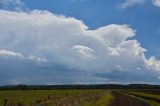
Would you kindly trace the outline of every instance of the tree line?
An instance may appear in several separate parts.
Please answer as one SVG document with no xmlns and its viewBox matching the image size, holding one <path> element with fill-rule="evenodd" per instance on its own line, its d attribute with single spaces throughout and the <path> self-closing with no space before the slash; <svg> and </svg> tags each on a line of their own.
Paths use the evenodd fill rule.
<svg viewBox="0 0 160 106">
<path fill-rule="evenodd" d="M 87 85 L 27 85 L 21 84 L 19 85 L 14 85 L 0 86 L 0 90 L 55 90 L 53 89 L 58 90 L 70 90 L 74 89 L 72 90 L 76 89 L 74 90 L 79 89 L 160 89 L 160 85 L 156 85 L 140 84 L 131 84 L 127 85 L 115 84 L 103 84 Z"/>
</svg>

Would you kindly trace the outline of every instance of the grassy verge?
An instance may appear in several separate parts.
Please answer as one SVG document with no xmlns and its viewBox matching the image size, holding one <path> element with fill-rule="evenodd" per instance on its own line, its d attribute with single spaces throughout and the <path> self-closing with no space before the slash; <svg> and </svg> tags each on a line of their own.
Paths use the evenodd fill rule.
<svg viewBox="0 0 160 106">
<path fill-rule="evenodd" d="M 160 95 L 153 94 L 141 92 L 128 91 L 124 91 L 129 93 L 132 94 L 146 97 L 157 98 L 155 99 L 159 98 L 160 100 Z"/>
<path fill-rule="evenodd" d="M 124 93 L 131 96 L 141 100 L 147 103 L 151 106 L 160 106 L 160 103 L 157 102 L 153 100 L 147 99 L 146 98 L 160 99 L 160 96 L 158 95 L 145 93 L 141 92 L 129 91 L 125 91 L 122 93 Z"/>
<path fill-rule="evenodd" d="M 102 96 L 99 100 L 95 101 L 95 103 L 86 103 L 81 106 L 109 106 L 111 102 L 112 102 L 114 98 L 112 94 L 111 95 L 111 91 L 109 91 L 104 94 Z"/>
</svg>

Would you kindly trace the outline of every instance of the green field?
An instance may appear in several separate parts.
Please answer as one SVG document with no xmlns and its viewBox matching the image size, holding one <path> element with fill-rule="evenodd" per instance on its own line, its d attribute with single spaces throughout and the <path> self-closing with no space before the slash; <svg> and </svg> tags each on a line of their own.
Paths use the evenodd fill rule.
<svg viewBox="0 0 160 106">
<path fill-rule="evenodd" d="M 7 91 L 0 91 L 0 106 L 130 106 L 130 103 L 136 103 L 141 106 L 141 105 L 144 106 L 144 104 L 149 104 L 149 106 L 160 106 L 159 99 L 160 101 L 160 95 L 153 94 L 135 91 L 136 90 L 9 90 Z M 116 103 L 117 101 L 118 103 L 118 104 Z"/>
<path fill-rule="evenodd" d="M 24 106 L 33 106 L 37 105 L 38 106 L 42 105 L 53 106 L 65 105 L 78 106 L 107 106 L 112 99 L 113 98 L 110 91 L 104 90 L 31 90 L 27 91 L 0 91 L 0 106 L 3 106 L 6 98 L 7 100 L 7 105 L 10 106 L 10 105 L 15 106 L 18 104 L 20 104 Z"/>
</svg>

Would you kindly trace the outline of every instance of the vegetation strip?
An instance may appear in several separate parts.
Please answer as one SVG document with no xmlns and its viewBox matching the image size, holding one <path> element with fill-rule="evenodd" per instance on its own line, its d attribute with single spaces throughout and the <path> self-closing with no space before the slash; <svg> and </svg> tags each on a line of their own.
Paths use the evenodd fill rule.
<svg viewBox="0 0 160 106">
<path fill-rule="evenodd" d="M 138 92 L 150 94 L 154 94 L 160 96 L 160 89 L 134 89 L 134 92 Z"/>
<path fill-rule="evenodd" d="M 123 91 L 124 94 L 134 97 L 147 103 L 151 106 L 160 106 L 160 103 L 147 99 L 142 98 L 137 96 L 131 95 L 133 94 L 126 93 L 126 91 Z"/>
<path fill-rule="evenodd" d="M 108 93 L 106 93 L 101 97 L 102 98 L 98 100 L 95 104 L 96 105 L 91 105 L 94 106 L 110 106 L 110 105 L 113 100 L 113 94 L 112 96 L 111 91 L 108 91 Z"/>
<path fill-rule="evenodd" d="M 157 95 L 153 96 L 149 96 L 149 95 L 154 95 L 152 94 L 143 93 L 135 92 L 131 92 L 125 91 L 123 92 L 137 97 L 139 97 L 145 99 L 146 99 L 160 103 L 160 98 L 156 98 L 156 96 L 159 97 Z M 145 95 L 142 94 L 147 94 Z M 147 95 L 148 95 L 148 96 L 147 96 Z"/>
</svg>

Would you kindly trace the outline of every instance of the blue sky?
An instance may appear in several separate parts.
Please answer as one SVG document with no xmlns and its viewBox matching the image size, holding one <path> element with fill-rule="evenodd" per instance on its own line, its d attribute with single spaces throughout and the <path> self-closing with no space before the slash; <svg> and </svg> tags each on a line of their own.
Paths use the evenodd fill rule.
<svg viewBox="0 0 160 106">
<path fill-rule="evenodd" d="M 84 83 L 141 83 L 159 84 L 160 74 L 160 50 L 159 46 L 160 32 L 160 0 L 39 0 L 0 0 L 0 28 L 1 26 L 0 35 L 0 70 L 1 74 L 0 85 L 11 84 L 18 84 L 22 83 L 27 84 L 61 84 Z"/>
</svg>

